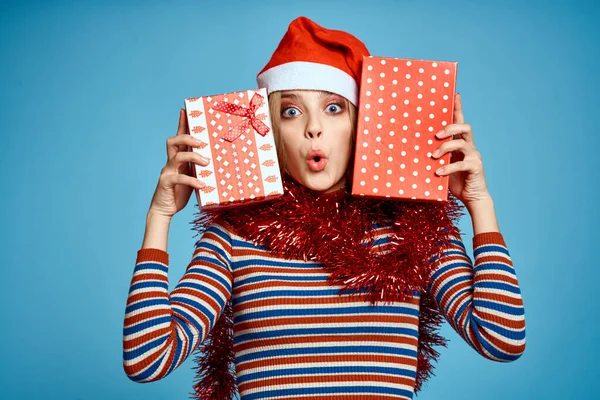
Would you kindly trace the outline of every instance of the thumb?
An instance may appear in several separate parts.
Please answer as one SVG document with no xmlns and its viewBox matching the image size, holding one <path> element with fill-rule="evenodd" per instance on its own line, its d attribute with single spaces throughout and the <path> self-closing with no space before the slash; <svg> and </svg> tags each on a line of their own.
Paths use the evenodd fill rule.
<svg viewBox="0 0 600 400">
<path fill-rule="evenodd" d="M 454 108 L 454 123 L 459 124 L 461 124 L 465 122 L 464 117 L 462 109 L 462 103 L 460 93 L 457 93 L 455 97 Z"/>
<path fill-rule="evenodd" d="M 179 122 L 178 126 L 177 135 L 182 135 L 187 133 L 187 122 L 186 113 L 184 109 L 180 109 L 179 116 Z"/>
</svg>

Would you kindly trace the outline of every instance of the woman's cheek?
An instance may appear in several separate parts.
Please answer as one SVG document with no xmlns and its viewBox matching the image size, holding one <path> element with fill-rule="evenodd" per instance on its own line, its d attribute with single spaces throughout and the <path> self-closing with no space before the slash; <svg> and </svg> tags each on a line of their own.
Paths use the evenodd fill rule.
<svg viewBox="0 0 600 400">
<path fill-rule="evenodd" d="M 348 137 L 344 144 L 344 146 L 340 146 L 345 150 L 345 159 L 348 160 L 351 158 L 353 150 L 352 138 L 349 134 Z"/>
<path fill-rule="evenodd" d="M 297 171 L 302 167 L 302 163 L 303 161 L 301 156 L 299 152 L 299 144 L 291 141 L 286 144 L 286 167 L 289 171 L 290 168 Z"/>
</svg>

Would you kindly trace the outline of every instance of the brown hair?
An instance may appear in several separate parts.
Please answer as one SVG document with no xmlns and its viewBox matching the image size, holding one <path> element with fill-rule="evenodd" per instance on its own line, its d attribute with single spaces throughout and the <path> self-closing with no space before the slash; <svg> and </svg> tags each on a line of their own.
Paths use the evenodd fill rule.
<svg viewBox="0 0 600 400">
<path fill-rule="evenodd" d="M 277 91 L 270 94 L 268 98 L 274 137 L 277 150 L 277 154 L 281 171 L 283 173 L 286 167 L 285 149 L 280 134 L 279 127 L 281 120 L 281 91 Z M 345 101 L 352 127 L 352 137 L 351 156 L 347 171 L 346 178 L 347 183 L 351 182 L 353 166 L 355 139 L 356 134 L 357 112 L 356 106 L 346 99 L 344 99 Z"/>
</svg>

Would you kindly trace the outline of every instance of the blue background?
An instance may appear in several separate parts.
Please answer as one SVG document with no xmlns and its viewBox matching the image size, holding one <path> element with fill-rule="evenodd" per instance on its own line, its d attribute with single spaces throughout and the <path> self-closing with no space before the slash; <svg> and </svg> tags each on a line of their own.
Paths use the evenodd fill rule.
<svg viewBox="0 0 600 400">
<path fill-rule="evenodd" d="M 202 1 L 2 2 L 0 9 L 0 153 L 0 205 L 2 265 L 2 325 L 0 385 L 3 399 L 185 399 L 190 391 L 193 375 L 191 358 L 164 380 L 148 384 L 131 383 L 122 370 L 122 322 L 129 283 L 144 231 L 145 217 L 161 169 L 166 161 L 165 140 L 176 133 L 178 113 L 184 98 L 254 88 L 256 74 L 265 65 L 291 20 L 302 14 L 327 27 L 349 31 L 365 42 L 373 55 L 459 61 L 458 89 L 463 99 L 465 118 L 473 126 L 476 145 L 480 151 L 502 231 L 511 252 L 523 294 L 527 326 L 527 350 L 519 360 L 508 364 L 494 363 L 475 353 L 446 323 L 442 332 L 450 339 L 432 378 L 418 399 L 588 399 L 600 397 L 596 359 L 600 354 L 597 300 L 598 258 L 597 158 L 600 136 L 593 121 L 600 107 L 598 2 L 588 1 L 535 1 L 415 0 L 319 1 Z M 197 206 L 194 197 L 172 223 L 169 243 L 171 288 L 189 261 L 195 239 L 190 223 Z M 460 224 L 469 251 L 473 232 L 467 215 Z"/>
</svg>

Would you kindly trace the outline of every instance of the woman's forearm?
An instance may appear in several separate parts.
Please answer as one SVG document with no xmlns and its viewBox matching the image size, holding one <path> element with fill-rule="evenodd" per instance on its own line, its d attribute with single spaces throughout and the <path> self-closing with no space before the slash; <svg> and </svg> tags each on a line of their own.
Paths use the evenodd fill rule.
<svg viewBox="0 0 600 400">
<path fill-rule="evenodd" d="M 168 244 L 168 236 L 171 218 L 155 214 L 151 211 L 149 211 L 146 218 L 146 227 L 143 241 L 142 248 L 153 248 L 162 250 L 167 252 Z"/>
<path fill-rule="evenodd" d="M 465 205 L 471 217 L 473 226 L 473 235 L 486 232 L 498 232 L 500 231 L 494 207 L 493 199 L 490 197 L 475 201 Z"/>
</svg>

